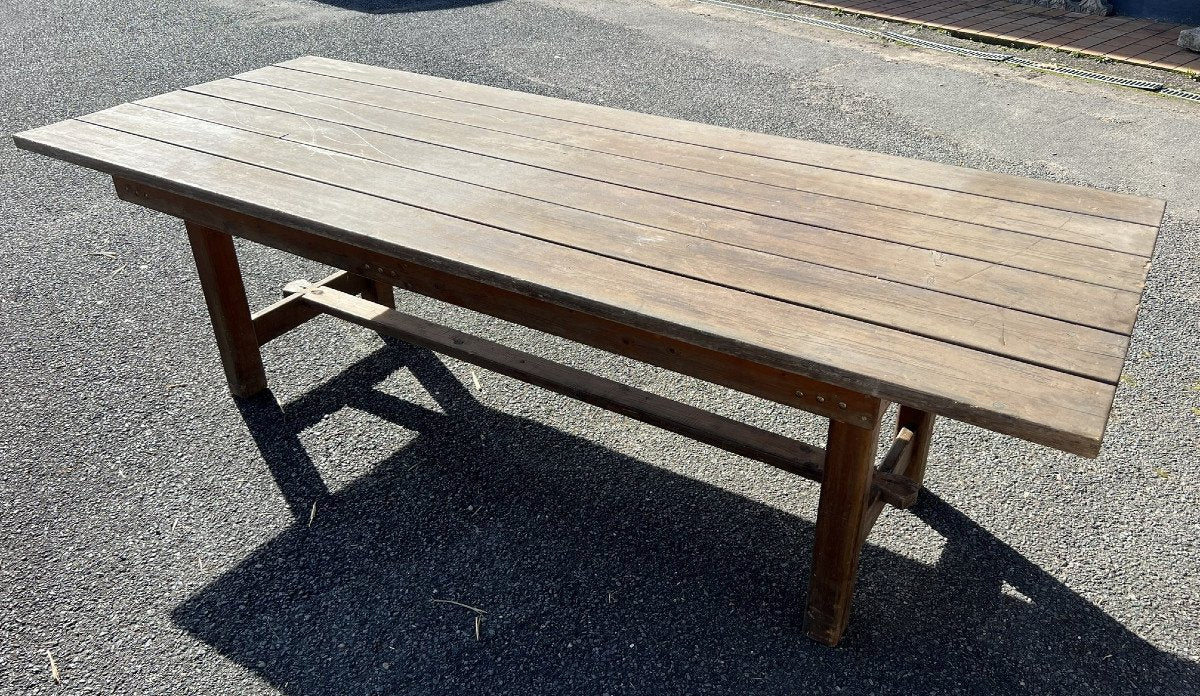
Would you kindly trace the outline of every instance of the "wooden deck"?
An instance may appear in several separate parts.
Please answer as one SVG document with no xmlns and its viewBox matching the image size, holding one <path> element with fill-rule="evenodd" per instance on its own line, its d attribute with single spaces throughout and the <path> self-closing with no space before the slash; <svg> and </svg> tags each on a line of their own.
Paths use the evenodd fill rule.
<svg viewBox="0 0 1200 696">
<path fill-rule="evenodd" d="M 1189 26 L 1121 16 L 1104 17 L 999 0 L 788 0 L 795 3 L 856 14 L 950 30 L 957 33 L 1033 47 L 1046 47 L 1129 63 L 1189 73 L 1200 73 L 1200 54 L 1180 48 L 1177 43 L 1180 32 Z"/>
<path fill-rule="evenodd" d="M 1156 201 L 653 117 L 320 58 L 302 58 L 20 134 L 19 144 L 209 201 L 432 265 L 704 347 L 734 353 L 770 366 L 1084 455 L 1097 454 L 1126 351 L 1164 203 Z M 805 407 L 803 396 L 777 399 Z"/>
</svg>

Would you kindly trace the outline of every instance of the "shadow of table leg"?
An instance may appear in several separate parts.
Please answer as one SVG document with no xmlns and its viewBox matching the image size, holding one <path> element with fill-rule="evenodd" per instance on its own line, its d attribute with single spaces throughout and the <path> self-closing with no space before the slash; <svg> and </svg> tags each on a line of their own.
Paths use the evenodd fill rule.
<svg viewBox="0 0 1200 696">
<path fill-rule="evenodd" d="M 329 491 L 300 440 L 299 435 L 301 429 L 291 422 L 271 390 L 267 389 L 255 396 L 247 399 L 235 399 L 238 408 L 260 452 L 292 514 L 299 523 L 308 518 L 315 502 L 328 497 Z"/>
<path fill-rule="evenodd" d="M 329 496 L 329 490 L 300 440 L 300 433 L 342 407 L 356 408 L 419 432 L 445 425 L 445 418 L 468 419 L 485 409 L 434 353 L 391 338 L 384 338 L 384 346 L 330 380 L 284 406 L 269 389 L 249 398 L 234 400 L 293 517 L 302 524 L 307 521 L 314 504 Z M 439 413 L 379 391 L 375 387 L 396 371 L 406 367 L 445 413 Z"/>
</svg>

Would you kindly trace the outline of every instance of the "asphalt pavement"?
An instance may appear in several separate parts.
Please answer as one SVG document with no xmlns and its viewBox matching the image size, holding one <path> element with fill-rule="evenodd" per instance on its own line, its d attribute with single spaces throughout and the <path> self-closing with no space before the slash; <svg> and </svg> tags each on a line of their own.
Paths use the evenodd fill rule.
<svg viewBox="0 0 1200 696">
<path fill-rule="evenodd" d="M 683 0 L 448 0 L 421 2 L 8 0 L 0 20 L 0 573 L 0 694 L 364 694 L 368 693 L 685 694 L 1197 694 L 1200 682 L 1200 104 L 873 40 Z M 837 650 L 807 641 L 800 630 L 817 493 L 809 482 L 525 385 L 322 318 L 266 347 L 271 394 L 239 404 L 227 394 L 179 222 L 116 200 L 104 176 L 15 149 L 10 133 L 308 53 L 619 107 L 1169 200 L 1133 345 L 1100 459 L 1085 460 L 953 422 L 940 422 L 923 501 L 913 512 L 885 511 L 864 553 L 850 630 Z M 400 296 L 404 309 L 792 435 L 820 440 L 820 420 L 417 297 Z M 269 303 L 289 279 L 319 277 L 323 268 L 269 250 L 241 245 L 252 301 Z"/>
</svg>

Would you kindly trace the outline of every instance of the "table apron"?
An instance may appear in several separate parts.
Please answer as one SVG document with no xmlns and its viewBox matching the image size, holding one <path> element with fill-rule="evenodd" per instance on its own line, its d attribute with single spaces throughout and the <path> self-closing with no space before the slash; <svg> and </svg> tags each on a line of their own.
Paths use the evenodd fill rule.
<svg viewBox="0 0 1200 696">
<path fill-rule="evenodd" d="M 880 422 L 879 399 L 741 357 L 697 345 L 556 304 L 341 241 L 290 227 L 115 176 L 116 193 L 121 199 L 204 226 L 436 299 L 636 360 L 859 427 L 871 427 Z"/>
</svg>

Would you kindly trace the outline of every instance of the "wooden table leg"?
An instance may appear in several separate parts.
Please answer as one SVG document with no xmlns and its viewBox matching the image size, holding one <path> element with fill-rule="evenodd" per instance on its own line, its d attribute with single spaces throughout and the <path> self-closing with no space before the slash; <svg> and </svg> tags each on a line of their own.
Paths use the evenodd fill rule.
<svg viewBox="0 0 1200 696">
<path fill-rule="evenodd" d="M 905 406 L 900 406 L 897 424 L 897 431 L 902 428 L 907 428 L 914 433 L 911 456 L 905 475 L 919 484 L 923 483 L 927 460 L 935 419 L 934 414 Z"/>
<path fill-rule="evenodd" d="M 824 478 L 822 482 L 814 542 L 812 570 L 805 625 L 806 632 L 811 638 L 832 646 L 838 643 L 847 625 L 863 535 L 880 427 L 877 418 L 875 424 L 866 428 L 831 420 L 826 451 Z"/>
<path fill-rule="evenodd" d="M 266 388 L 265 373 L 232 237 L 222 232 L 188 222 L 186 226 L 219 351 L 231 393 L 238 397 L 250 397 Z"/>
<path fill-rule="evenodd" d="M 393 286 L 385 282 L 374 280 L 368 280 L 367 288 L 362 293 L 362 297 L 378 304 L 394 309 L 395 307 L 394 291 Z"/>
</svg>

